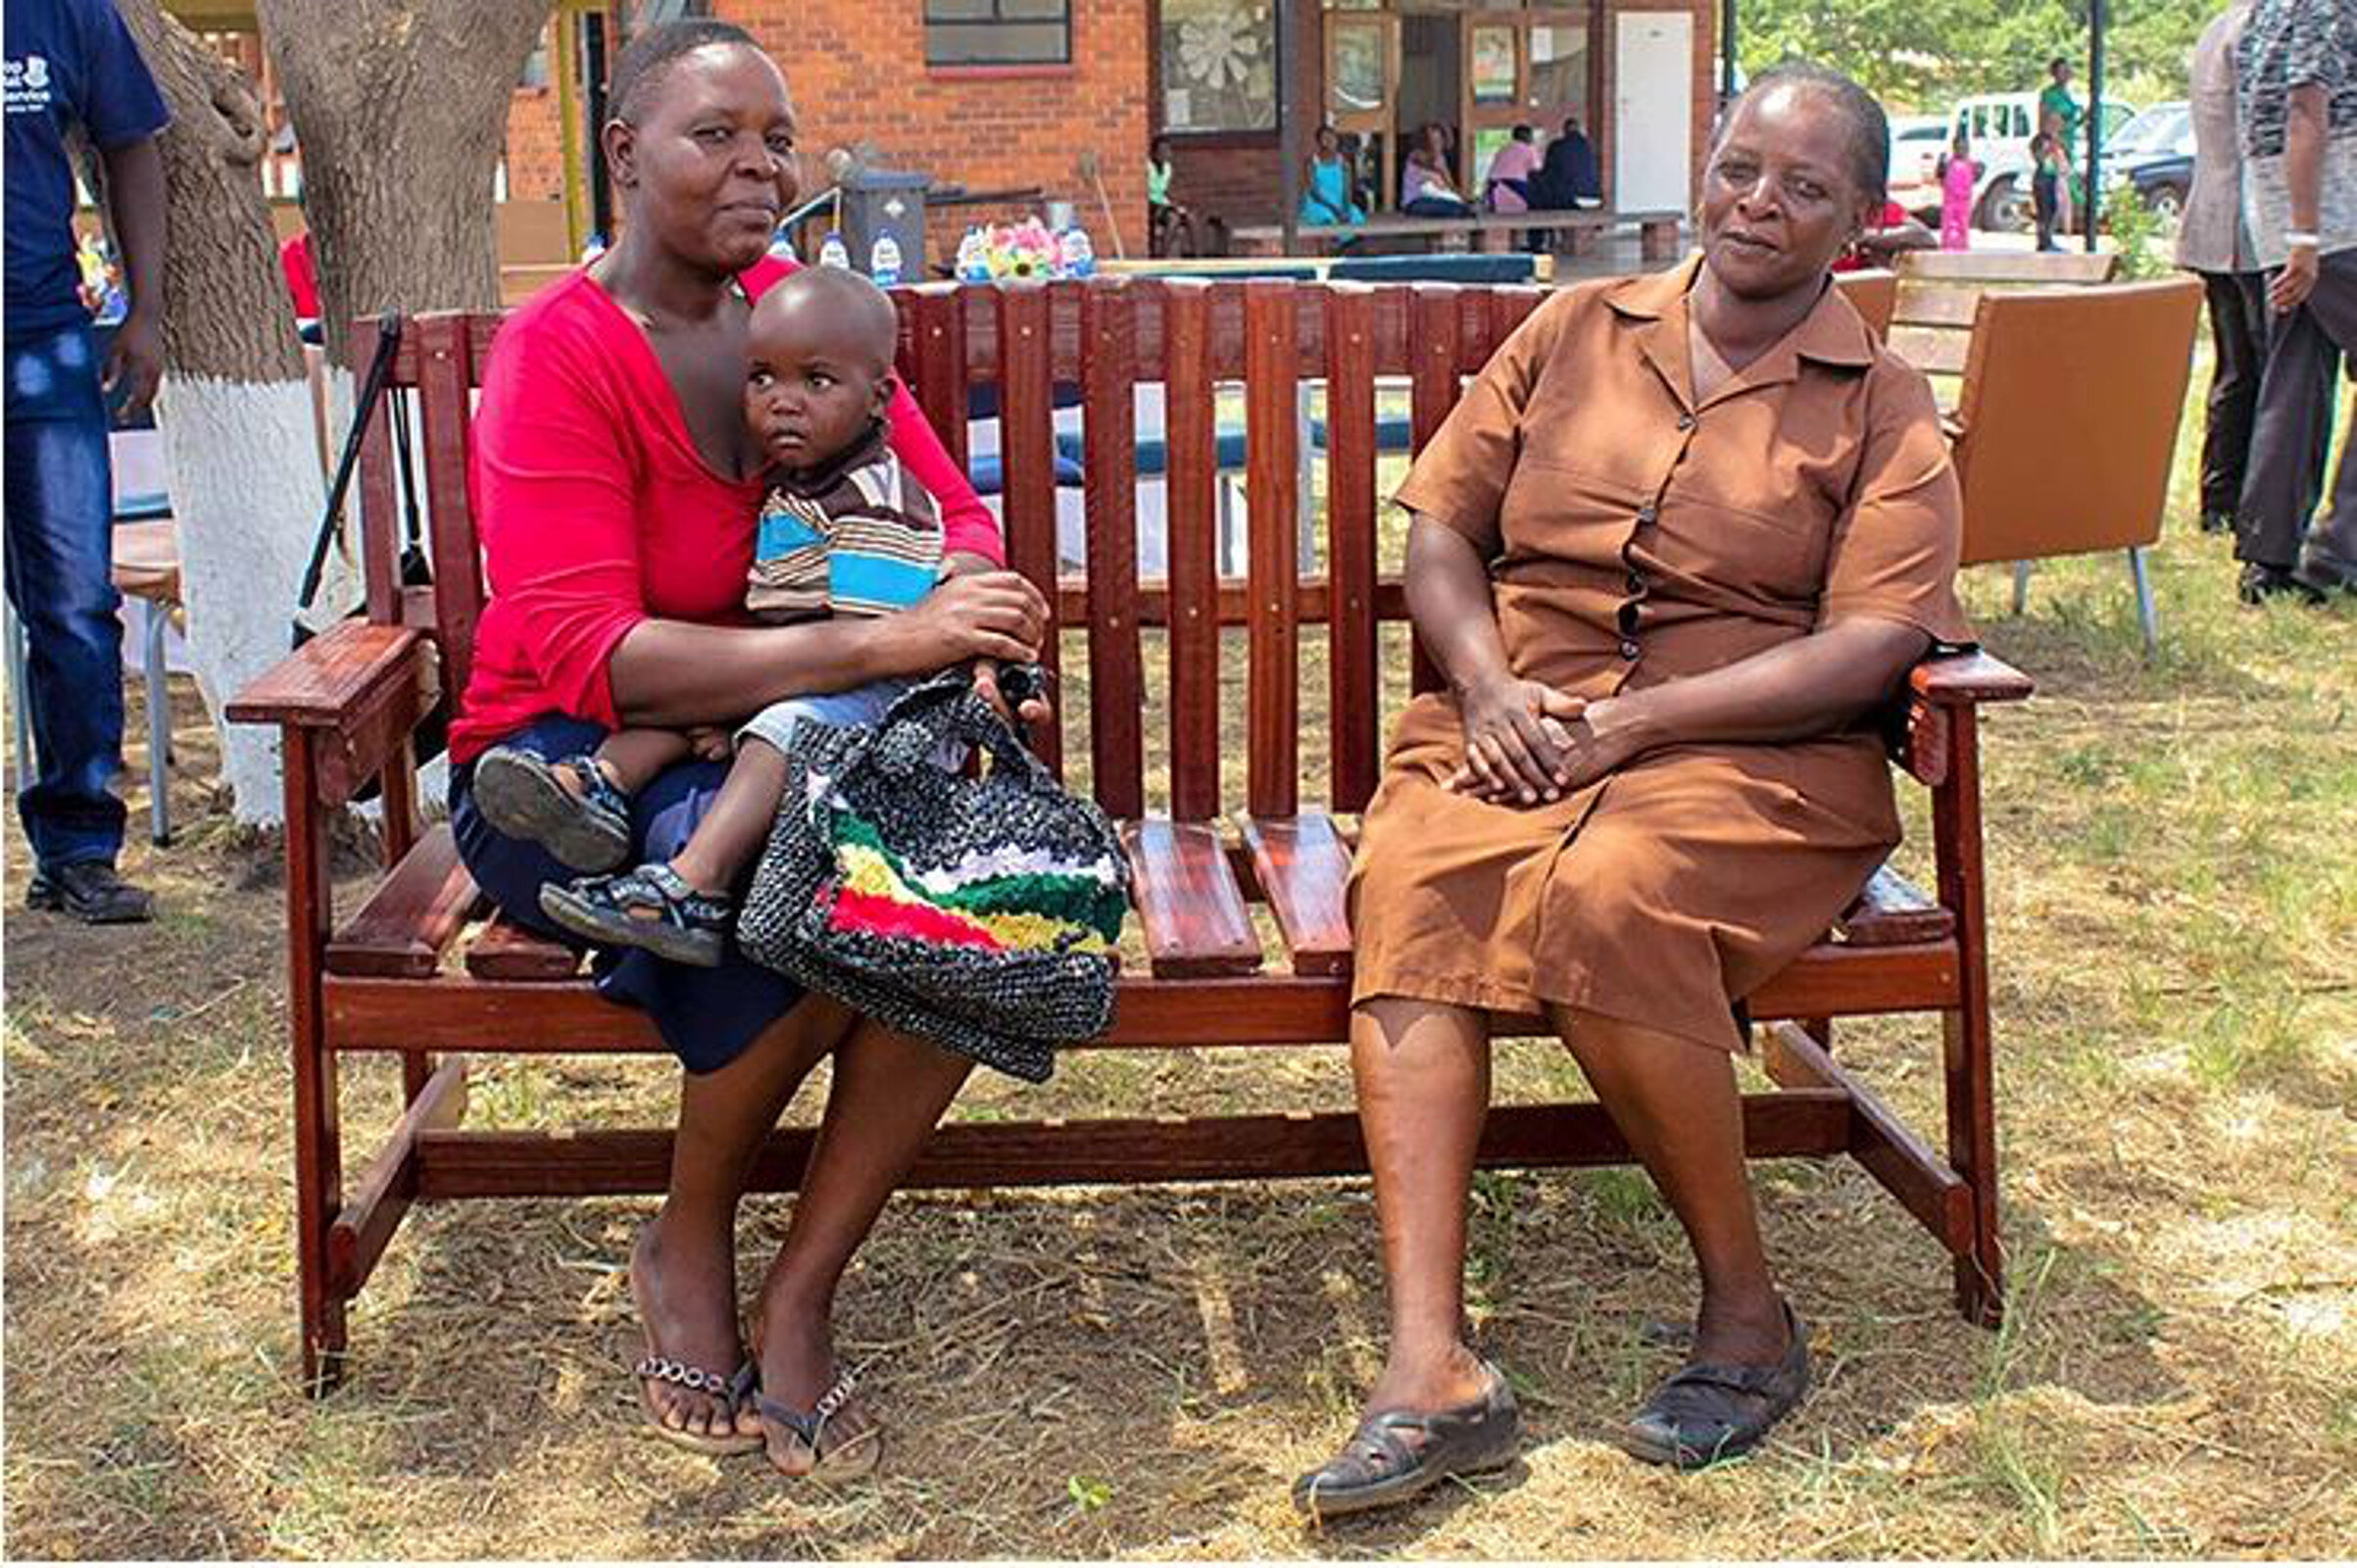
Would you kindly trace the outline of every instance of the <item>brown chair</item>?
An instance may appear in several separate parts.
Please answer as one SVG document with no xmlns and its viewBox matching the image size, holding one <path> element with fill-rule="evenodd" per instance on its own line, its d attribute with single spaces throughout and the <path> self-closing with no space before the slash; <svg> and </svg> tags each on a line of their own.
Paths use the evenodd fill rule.
<svg viewBox="0 0 2357 1568">
<path fill-rule="evenodd" d="M 1086 285 L 903 289 L 901 372 L 960 460 L 976 392 L 996 393 L 1010 562 L 1049 593 L 1063 638 L 1046 646 L 1087 676 L 1033 743 L 1053 767 L 1086 768 L 1088 790 L 1125 827 L 1146 963 L 1121 978 L 1107 1050 L 1337 1045 L 1347 1039 L 1351 950 L 1344 901 L 1350 834 L 1381 774 L 1385 623 L 1405 618 L 1402 585 L 1379 571 L 1378 378 L 1409 381 L 1414 444 L 1430 440 L 1470 375 L 1543 297 L 1530 289 L 1098 280 Z M 463 686 L 484 592 L 465 475 L 469 396 L 499 318 L 421 317 L 400 342 L 391 384 L 417 390 L 436 587 L 403 589 L 389 429 L 381 410 L 366 436 L 360 472 L 368 618 L 340 621 L 233 700 L 231 717 L 281 728 L 285 773 L 295 1196 L 303 1372 L 318 1386 L 341 1371 L 348 1311 L 414 1200 L 661 1192 L 669 1160 L 667 1131 L 464 1129 L 466 1053 L 662 1053 L 647 1017 L 600 999 L 572 954 L 489 914 L 443 827 L 421 823 L 409 738 L 441 680 Z M 1745 1003 L 1774 1090 L 1744 1098 L 1745 1148 L 1753 1156 L 1854 1157 L 1951 1258 L 1957 1306 L 1973 1321 L 1993 1323 L 2003 1304 L 1977 705 L 2028 696 L 2029 682 L 1990 657 L 1927 659 L 1886 719 L 1896 765 L 1929 788 L 1934 896 L 1881 870 L 1832 932 Z M 1367 1168 L 1355 1115 L 1343 1107 L 1220 1115 L 1160 1102 L 1130 1116 L 1069 1121 L 952 1121 L 937 1133 L 908 1182 L 937 1188 L 1332 1175 Z M 1941 1133 L 1918 1135 L 1832 1051 L 1834 1017 L 1901 1012 L 1938 1019 Z M 1545 1167 L 1627 1161 L 1631 1152 L 1597 1102 L 1578 1099 L 1495 1108 L 1478 1152 L 1484 1166 Z M 338 1113 L 338 1064 L 355 1053 L 398 1059 L 406 1107 L 381 1151 L 347 1184 Z M 1222 578 L 1216 565 L 1219 389 L 1245 385 L 1251 527 L 1245 575 Z M 1164 388 L 1169 577 L 1138 572 L 1136 386 Z M 1056 394 L 1082 388 L 1088 518 L 1086 575 L 1057 575 Z M 328 820 L 371 777 L 382 786 L 385 871 L 340 911 L 328 855 Z M 1303 384 L 1326 387 L 1326 570 L 1304 570 L 1299 554 Z M 756 1191 L 792 1188 L 812 1135 L 775 1132 L 752 1171 Z M 380 341 L 367 322 L 354 332 L 365 358 Z M 1304 684 L 1302 662 L 1320 656 L 1326 679 Z"/>
<path fill-rule="evenodd" d="M 1878 268 L 1836 273 L 1835 284 L 1856 310 L 1877 339 L 1888 340 L 1897 300 L 1899 280 L 1895 272 Z"/>
<path fill-rule="evenodd" d="M 2015 613 L 2022 612 L 2030 561 L 2119 548 L 2128 552 L 2146 655 L 2157 651 L 2159 629 L 2143 552 L 2159 535 L 2186 389 L 2202 288 L 2196 279 L 2180 277 L 2162 281 L 1982 295 L 1977 303 L 1953 423 L 1955 460 L 1965 502 L 1964 562 L 2017 562 Z"/>
<path fill-rule="evenodd" d="M 2096 285 L 2111 281 L 2118 262 L 2111 253 L 2009 251 L 1950 252 L 1927 249 L 1899 253 L 1896 266 L 1897 297 L 1890 318 L 1889 342 L 1900 356 L 1930 376 L 1943 408 L 1953 407 L 1969 351 L 1970 333 L 1981 297 L 1992 293 Z"/>
</svg>

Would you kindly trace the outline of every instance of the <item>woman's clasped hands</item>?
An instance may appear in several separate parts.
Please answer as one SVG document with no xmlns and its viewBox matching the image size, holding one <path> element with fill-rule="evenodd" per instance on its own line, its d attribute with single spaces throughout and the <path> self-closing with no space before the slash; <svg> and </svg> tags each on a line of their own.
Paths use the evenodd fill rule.
<svg viewBox="0 0 2357 1568">
<path fill-rule="evenodd" d="M 1506 674 L 1471 688 L 1459 696 L 1467 760 L 1446 783 L 1449 789 L 1498 805 L 1534 806 L 1556 801 L 1605 776 L 1635 755 L 1637 748 L 1618 697 L 1590 702 L 1538 682 Z"/>
</svg>

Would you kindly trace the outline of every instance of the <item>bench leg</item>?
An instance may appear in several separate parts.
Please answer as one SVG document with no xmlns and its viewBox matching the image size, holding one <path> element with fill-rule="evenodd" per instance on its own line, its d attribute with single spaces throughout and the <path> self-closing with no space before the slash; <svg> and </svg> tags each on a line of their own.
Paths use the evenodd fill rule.
<svg viewBox="0 0 2357 1568">
<path fill-rule="evenodd" d="M 1678 224 L 1673 220 L 1645 222 L 1640 225 L 1641 255 L 1646 261 L 1667 261 L 1676 259 Z"/>
<path fill-rule="evenodd" d="M 300 1309 L 300 1374 L 304 1388 L 315 1396 L 326 1393 L 340 1377 L 347 1343 L 346 1293 L 331 1264 L 329 1232 L 343 1202 L 336 1061 L 326 1036 L 322 987 L 324 951 L 331 927 L 329 814 L 319 799 L 315 736 L 290 725 L 282 731 L 289 951 L 289 991 L 296 1200 L 295 1235 Z"/>
<path fill-rule="evenodd" d="M 2135 589 L 2139 625 L 2147 661 L 2157 658 L 2159 651 L 2157 612 L 2148 571 L 2147 552 L 2141 547 L 2131 547 L 2127 553 Z"/>
<path fill-rule="evenodd" d="M 151 792 L 151 840 L 159 848 L 171 843 L 168 773 L 171 746 L 170 701 L 166 663 L 166 635 L 170 625 L 169 613 L 156 601 L 142 601 L 146 619 L 144 645 L 144 673 L 148 712 L 149 773 Z"/>
<path fill-rule="evenodd" d="M 1956 1305 L 1969 1322 L 1994 1327 L 2002 1315 L 2004 1279 L 1999 1225 L 1992 1030 L 1989 997 L 1985 882 L 1976 716 L 1969 708 L 1957 710 L 1950 725 L 1950 777 L 1934 791 L 1934 833 L 1941 902 L 1956 914 L 1958 934 L 1959 1005 L 1942 1013 L 1947 1162 L 1969 1190 L 1971 1205 L 1970 1246 L 1954 1258 Z"/>
</svg>

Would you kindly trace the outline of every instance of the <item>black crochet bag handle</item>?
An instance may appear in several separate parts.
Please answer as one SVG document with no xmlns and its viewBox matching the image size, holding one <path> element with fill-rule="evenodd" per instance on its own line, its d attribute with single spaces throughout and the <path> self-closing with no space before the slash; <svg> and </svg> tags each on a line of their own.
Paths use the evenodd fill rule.
<svg viewBox="0 0 2357 1568">
<path fill-rule="evenodd" d="M 888 777 L 904 777 L 938 755 L 945 743 L 964 743 L 987 754 L 995 771 L 1006 771 L 1027 791 L 1053 790 L 1058 786 L 1043 762 L 1025 746 L 1015 727 L 974 692 L 969 672 L 961 666 L 933 677 L 900 697 L 846 762 L 846 771 L 870 765 Z"/>
</svg>

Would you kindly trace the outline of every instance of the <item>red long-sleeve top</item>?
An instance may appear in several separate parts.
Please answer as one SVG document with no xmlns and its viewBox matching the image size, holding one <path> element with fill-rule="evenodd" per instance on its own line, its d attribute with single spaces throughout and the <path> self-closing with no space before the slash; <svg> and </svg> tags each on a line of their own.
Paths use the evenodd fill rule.
<svg viewBox="0 0 2357 1568">
<path fill-rule="evenodd" d="M 495 340 L 471 428 L 471 489 L 489 594 L 473 642 L 473 668 L 449 734 L 452 760 L 461 763 L 543 714 L 557 710 L 615 727 L 619 722 L 609 679 L 610 657 L 633 626 L 650 617 L 718 625 L 750 624 L 743 605 L 763 478 L 737 480 L 712 473 L 692 442 L 674 390 L 643 331 L 584 270 L 552 285 L 508 318 Z M 893 450 L 941 505 L 947 549 L 1005 562 L 1000 528 L 903 387 L 888 410 Z M 741 276 L 754 297 L 791 270 L 791 264 L 763 260 Z"/>
</svg>

